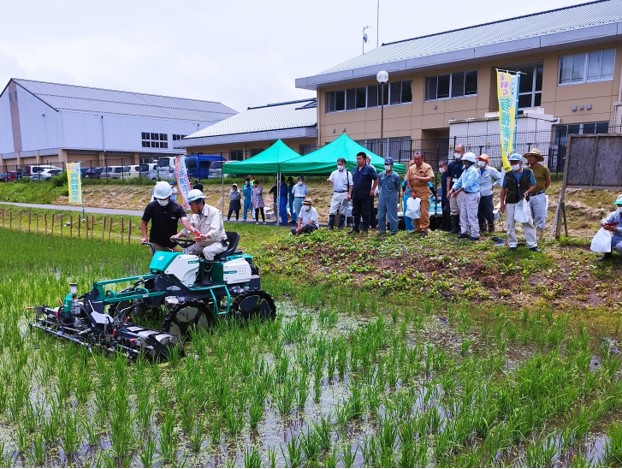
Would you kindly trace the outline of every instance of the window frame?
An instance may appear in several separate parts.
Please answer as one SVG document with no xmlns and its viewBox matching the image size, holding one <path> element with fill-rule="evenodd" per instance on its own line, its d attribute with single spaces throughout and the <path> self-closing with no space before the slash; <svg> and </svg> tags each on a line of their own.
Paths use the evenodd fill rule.
<svg viewBox="0 0 622 469">
<path fill-rule="evenodd" d="M 471 69 L 471 70 L 426 76 L 424 84 L 424 102 L 431 102 L 452 99 L 477 97 L 478 91 L 478 70 Z M 467 88 L 473 81 L 474 77 L 475 88 L 474 92 L 467 93 Z M 456 85 L 461 80 L 461 94 L 455 94 L 459 92 Z M 429 95 L 434 87 L 434 98 Z M 435 86 L 429 86 L 435 83 Z"/>
<path fill-rule="evenodd" d="M 560 56 L 558 64 L 558 86 L 570 86 L 572 85 L 610 81 L 615 78 L 616 48 L 611 48 L 593 51 L 588 51 L 570 55 Z M 597 57 L 601 74 L 597 77 L 593 78 L 589 78 L 590 59 L 594 60 Z M 602 71 L 603 67 L 603 58 L 605 54 L 610 54 L 611 58 L 610 62 L 611 68 L 611 73 L 604 75 Z M 581 75 L 576 78 L 574 77 L 575 71 Z M 570 69 L 564 67 L 566 61 L 566 67 L 570 66 Z M 563 75 L 570 76 L 564 79 Z"/>
</svg>

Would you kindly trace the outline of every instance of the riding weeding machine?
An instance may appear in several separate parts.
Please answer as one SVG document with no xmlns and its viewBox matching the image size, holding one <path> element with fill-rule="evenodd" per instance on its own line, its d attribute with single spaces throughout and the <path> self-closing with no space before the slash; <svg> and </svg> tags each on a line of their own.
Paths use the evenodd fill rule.
<svg viewBox="0 0 622 469">
<path fill-rule="evenodd" d="M 109 351 L 120 351 L 131 357 L 144 353 L 148 358 L 165 359 L 171 348 L 180 346 L 183 339 L 193 327 L 208 328 L 217 317 L 232 316 L 241 319 L 256 317 L 263 319 L 274 319 L 276 315 L 275 303 L 270 295 L 261 289 L 258 269 L 253 263 L 253 257 L 236 250 L 240 234 L 227 231 L 228 249 L 210 263 L 201 257 L 180 252 L 156 251 L 151 261 L 149 273 L 143 275 L 95 282 L 90 292 L 78 296 L 76 284 L 71 285 L 62 305 L 54 308 L 46 306 L 35 307 L 36 318 L 32 326 L 60 338 L 66 339 L 90 347 L 99 346 Z M 160 330 L 140 326 L 133 320 L 155 314 L 165 318 Z M 111 290 L 116 284 L 132 285 L 119 291 Z M 183 246 L 193 243 L 189 240 L 179 239 L 179 244 Z"/>
</svg>

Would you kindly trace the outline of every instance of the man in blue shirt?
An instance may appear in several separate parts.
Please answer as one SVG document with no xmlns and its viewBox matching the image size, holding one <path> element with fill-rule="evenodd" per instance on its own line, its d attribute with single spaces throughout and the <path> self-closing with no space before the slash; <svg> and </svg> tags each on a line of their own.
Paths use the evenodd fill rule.
<svg viewBox="0 0 622 469">
<path fill-rule="evenodd" d="M 357 166 L 352 173 L 353 186 L 351 192 L 351 197 L 353 205 L 353 227 L 349 234 L 359 233 L 362 229 L 363 233 L 368 233 L 369 227 L 370 201 L 370 197 L 374 195 L 377 184 L 378 176 L 373 166 L 366 164 L 366 152 L 359 152 L 356 157 L 357 162 Z M 359 222 L 362 217 L 362 222 L 359 229 Z"/>
<path fill-rule="evenodd" d="M 536 188 L 536 181 L 533 172 L 529 169 L 523 168 L 523 157 L 517 153 L 513 153 L 508 158 L 512 171 L 505 173 L 503 180 L 500 198 L 500 211 L 506 213 L 506 227 L 508 239 L 508 244 L 511 251 L 516 251 L 518 245 L 515 227 L 514 215 L 517 204 L 524 199 L 529 200 L 529 196 Z M 537 245 L 536 230 L 533 220 L 530 222 L 522 223 L 526 241 L 530 251 L 541 252 Z"/>
<path fill-rule="evenodd" d="M 471 152 L 467 152 L 462 157 L 462 161 L 465 168 L 458 180 L 453 185 L 448 194 L 448 198 L 457 197 L 458 194 L 463 193 L 460 199 L 460 238 L 468 238 L 472 241 L 478 241 L 480 236 L 478 217 L 478 211 L 480 196 L 480 190 L 479 173 L 476 164 L 476 155 Z"/>
<path fill-rule="evenodd" d="M 390 156 L 385 159 L 385 170 L 378 177 L 379 200 L 378 201 L 378 221 L 379 235 L 385 235 L 388 220 L 391 235 L 397 234 L 398 224 L 397 210 L 398 198 L 400 191 L 400 178 L 393 170 L 393 160 Z"/>
</svg>

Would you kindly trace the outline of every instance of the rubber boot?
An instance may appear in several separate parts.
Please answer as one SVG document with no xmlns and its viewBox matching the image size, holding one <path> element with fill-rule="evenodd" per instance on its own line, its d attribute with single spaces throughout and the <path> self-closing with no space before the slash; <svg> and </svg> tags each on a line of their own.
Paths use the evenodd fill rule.
<svg viewBox="0 0 622 469">
<path fill-rule="evenodd" d="M 601 262 L 604 262 L 609 260 L 612 259 L 612 253 L 604 253 L 602 257 L 598 260 Z"/>
<path fill-rule="evenodd" d="M 328 228 L 329 230 L 333 230 L 335 221 L 335 216 L 336 215 L 332 214 L 330 216 L 329 214 L 329 219 Z"/>
<path fill-rule="evenodd" d="M 479 224 L 480 234 L 485 234 L 487 230 L 487 228 L 485 223 L 481 223 Z"/>
<path fill-rule="evenodd" d="M 490 223 L 489 221 L 488 226 L 488 231 L 489 233 L 493 233 L 495 231 L 495 227 L 494 222 Z"/>
<path fill-rule="evenodd" d="M 345 224 L 345 215 L 339 215 L 338 224 L 338 229 L 340 230 L 344 228 Z"/>
<path fill-rule="evenodd" d="M 451 218 L 451 233 L 454 234 L 460 234 L 461 230 L 460 229 L 460 220 L 459 215 L 452 215 Z"/>
</svg>

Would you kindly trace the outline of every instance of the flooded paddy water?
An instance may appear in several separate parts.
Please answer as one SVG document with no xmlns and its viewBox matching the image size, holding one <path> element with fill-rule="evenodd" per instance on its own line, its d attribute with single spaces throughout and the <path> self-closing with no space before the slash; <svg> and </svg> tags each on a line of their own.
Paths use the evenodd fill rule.
<svg viewBox="0 0 622 469">
<path fill-rule="evenodd" d="M 602 356 L 599 365 L 579 341 L 570 345 L 573 356 L 559 349 L 543 353 L 526 338 L 508 342 L 506 330 L 482 332 L 467 325 L 458 312 L 424 317 L 414 312 L 402 318 L 355 316 L 327 309 L 307 310 L 288 302 L 279 302 L 277 321 L 270 323 L 224 323 L 209 331 L 199 331 L 186 346 L 184 355 L 164 364 L 130 363 L 123 357 L 107 356 L 24 329 L 24 313 L 13 310 L 14 325 L 2 324 L 2 339 L 11 339 L 16 347 L 4 346 L 0 375 L 4 391 L 0 391 L 0 464 L 7 466 L 263 466 L 409 466 L 464 465 L 474 453 L 480 462 L 492 465 L 571 465 L 568 454 L 592 466 L 605 464 L 609 439 L 604 433 L 587 431 L 570 441 L 569 435 L 546 430 L 545 421 L 572 411 L 576 400 L 596 399 L 605 379 L 616 373 L 610 357 Z M 523 419 L 540 419 L 541 432 L 524 441 L 516 438 Z M 518 373 L 533 380 L 528 386 L 516 381 Z M 571 370 L 585 362 L 584 375 L 578 376 Z M 573 389 L 571 395 L 558 397 L 566 384 Z"/>
</svg>

